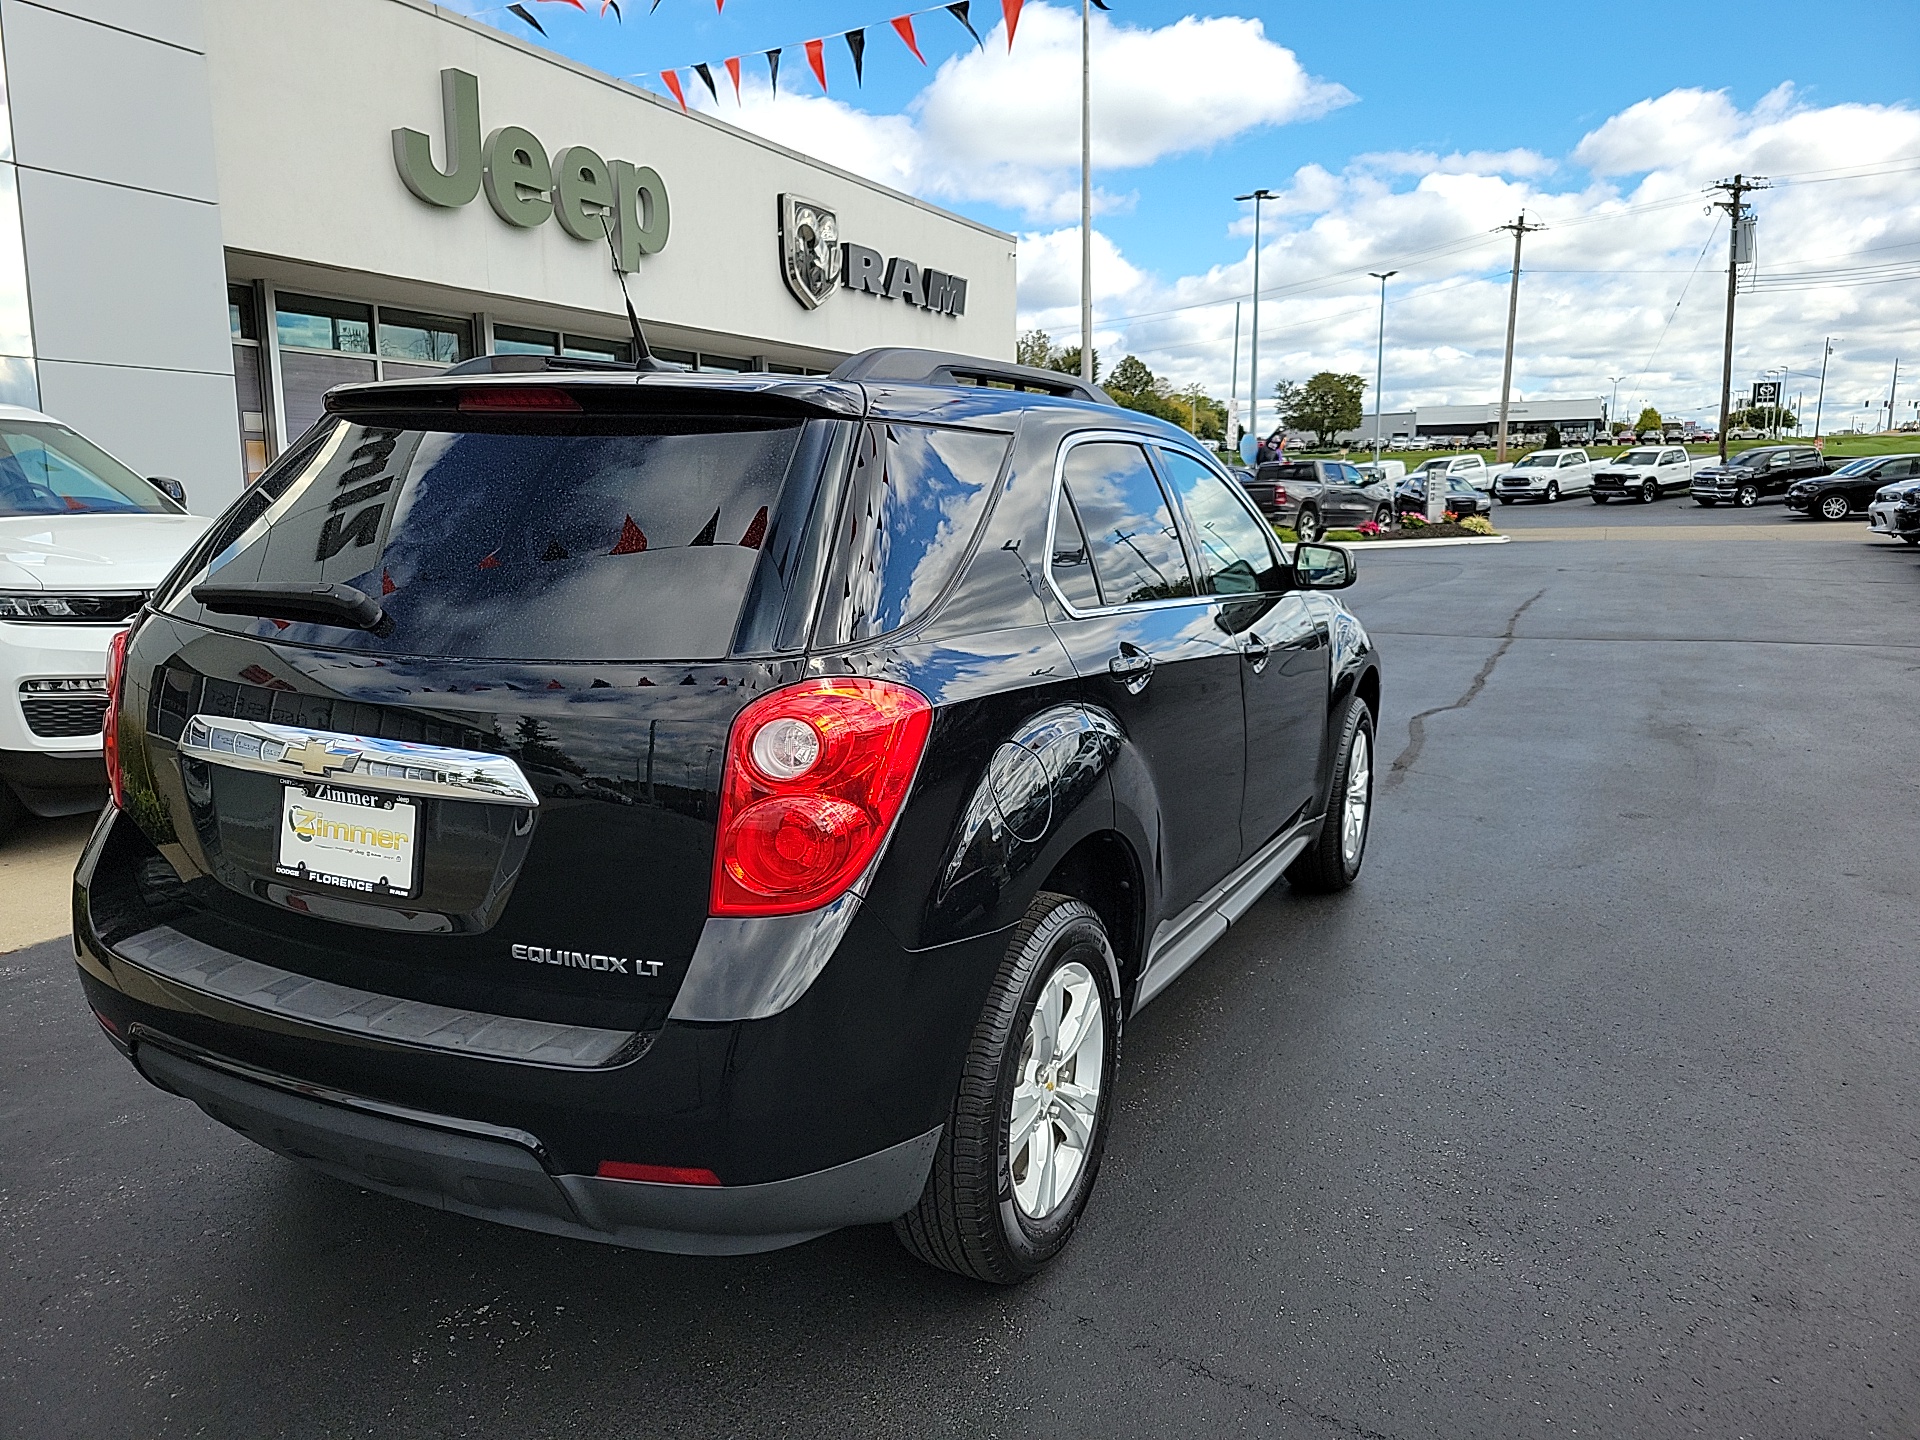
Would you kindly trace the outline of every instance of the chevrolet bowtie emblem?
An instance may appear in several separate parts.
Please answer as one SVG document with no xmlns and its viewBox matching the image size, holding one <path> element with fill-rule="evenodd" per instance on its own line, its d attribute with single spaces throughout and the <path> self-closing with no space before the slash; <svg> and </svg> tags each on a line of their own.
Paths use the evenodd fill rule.
<svg viewBox="0 0 1920 1440">
<path fill-rule="evenodd" d="M 336 750 L 316 739 L 310 739 L 303 746 L 288 749 L 284 758 L 288 761 L 298 763 L 306 775 L 324 776 L 334 772 L 351 770 L 360 758 L 360 751 Z"/>
</svg>

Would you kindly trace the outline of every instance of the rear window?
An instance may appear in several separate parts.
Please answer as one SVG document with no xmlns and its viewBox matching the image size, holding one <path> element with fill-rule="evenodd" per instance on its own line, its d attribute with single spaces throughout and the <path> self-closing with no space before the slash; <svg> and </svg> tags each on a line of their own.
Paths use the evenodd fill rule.
<svg viewBox="0 0 1920 1440">
<path fill-rule="evenodd" d="M 621 421 L 619 433 L 497 433 L 404 429 L 337 421 L 255 504 L 233 514 L 215 531 L 219 548 L 176 589 L 165 608 L 218 628 L 333 648 L 470 658 L 576 660 L 719 658 L 726 655 L 791 471 L 809 493 L 817 484 L 820 446 L 802 443 L 802 422 L 660 417 Z M 215 574 L 222 581 L 345 582 L 378 601 L 393 623 L 388 633 L 204 612 L 190 597 L 192 585 Z"/>
</svg>

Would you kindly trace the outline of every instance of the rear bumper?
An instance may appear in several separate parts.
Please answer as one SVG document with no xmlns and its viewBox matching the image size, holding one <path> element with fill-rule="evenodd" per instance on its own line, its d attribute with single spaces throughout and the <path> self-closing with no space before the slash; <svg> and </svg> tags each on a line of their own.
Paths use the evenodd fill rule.
<svg viewBox="0 0 1920 1440">
<path fill-rule="evenodd" d="M 90 750 L 30 750 L 0 749 L 0 781 L 6 784 L 29 810 L 47 818 L 98 809 L 106 799 L 106 775 L 102 753 L 97 744 Z"/>
<path fill-rule="evenodd" d="M 556 1172 L 536 1139 L 523 1133 L 420 1112 L 407 1113 L 344 1096 L 319 1097 L 308 1087 L 142 1040 L 136 1026 L 132 1057 L 150 1082 L 193 1101 L 208 1115 L 264 1147 L 350 1183 L 436 1208 L 528 1229 L 634 1248 L 692 1254 L 754 1253 L 799 1243 L 844 1226 L 889 1221 L 912 1207 L 923 1188 L 941 1129 L 826 1169 L 768 1183 L 731 1186 L 664 1184 Z"/>
</svg>

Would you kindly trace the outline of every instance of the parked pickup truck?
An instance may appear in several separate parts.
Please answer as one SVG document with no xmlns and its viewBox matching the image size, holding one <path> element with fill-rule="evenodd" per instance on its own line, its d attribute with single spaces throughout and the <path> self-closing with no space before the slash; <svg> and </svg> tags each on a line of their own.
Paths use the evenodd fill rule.
<svg viewBox="0 0 1920 1440">
<path fill-rule="evenodd" d="M 1541 449 L 1530 453 L 1496 478 L 1493 493 L 1504 504 L 1523 499 L 1551 502 L 1570 494 L 1590 491 L 1595 465 L 1583 448 L 1565 449 Z"/>
<path fill-rule="evenodd" d="M 1470 453 L 1446 457 L 1439 457 L 1424 462 L 1412 473 L 1424 485 L 1427 472 L 1438 469 L 1450 480 L 1461 480 L 1477 491 L 1488 492 L 1493 488 L 1495 472 L 1481 455 Z"/>
<path fill-rule="evenodd" d="M 1649 504 L 1671 493 L 1685 492 L 1690 486 L 1692 462 L 1683 446 L 1647 446 L 1636 448 L 1596 466 L 1591 485 L 1591 496 L 1595 504 L 1604 504 L 1613 499 L 1635 499 Z"/>
<path fill-rule="evenodd" d="M 1783 495 L 1795 481 L 1830 474 L 1837 462 L 1828 462 L 1812 446 L 1771 446 L 1748 450 L 1730 458 L 1726 463 L 1701 466 L 1692 477 L 1691 494 L 1697 504 L 1708 508 L 1724 502 L 1747 508 L 1757 504 L 1763 497 Z"/>
</svg>

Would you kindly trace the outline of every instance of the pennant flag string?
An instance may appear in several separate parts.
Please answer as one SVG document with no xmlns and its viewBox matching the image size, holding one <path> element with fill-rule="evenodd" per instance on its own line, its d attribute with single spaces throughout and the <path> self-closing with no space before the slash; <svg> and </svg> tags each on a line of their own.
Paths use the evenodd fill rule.
<svg viewBox="0 0 1920 1440">
<path fill-rule="evenodd" d="M 737 105 L 741 103 L 740 78 L 740 58 L 736 56 L 726 59 L 723 63 L 730 77 L 735 94 Z"/>
<path fill-rule="evenodd" d="M 688 108 L 679 77 L 676 70 L 667 70 L 660 73 L 664 82 L 684 112 Z"/>
<path fill-rule="evenodd" d="M 957 0 L 942 7 L 962 24 L 975 41 L 977 47 L 983 48 L 983 44 L 970 19 L 970 0 Z"/>
<path fill-rule="evenodd" d="M 776 96 L 781 49 L 776 48 L 764 52 L 768 65 L 771 92 Z"/>
<path fill-rule="evenodd" d="M 844 32 L 843 37 L 849 50 L 856 75 L 856 85 L 863 85 L 863 65 L 865 45 L 865 32 L 863 28 Z"/>
<path fill-rule="evenodd" d="M 543 26 L 522 4 L 514 3 L 506 7 L 508 11 L 522 20 L 544 37 L 546 33 Z"/>
<path fill-rule="evenodd" d="M 1012 49 L 1015 33 L 1022 9 L 1024 0 L 1002 0 L 1002 10 L 1008 36 L 1008 51 Z"/>
<path fill-rule="evenodd" d="M 718 105 L 718 96 L 710 66 L 704 62 L 695 64 L 691 67 L 703 82 L 715 104 Z"/>
<path fill-rule="evenodd" d="M 924 66 L 927 62 L 918 47 L 913 28 L 912 15 L 903 15 L 892 20 L 890 24 L 916 58 Z"/>
</svg>

